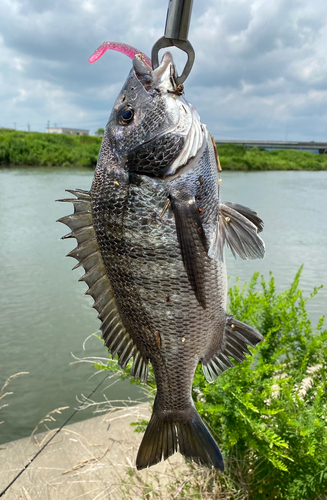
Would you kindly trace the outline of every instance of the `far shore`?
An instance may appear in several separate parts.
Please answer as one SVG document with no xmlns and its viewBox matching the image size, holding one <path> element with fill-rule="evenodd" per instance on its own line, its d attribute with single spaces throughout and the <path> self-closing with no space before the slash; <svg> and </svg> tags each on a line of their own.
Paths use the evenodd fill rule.
<svg viewBox="0 0 327 500">
<path fill-rule="evenodd" d="M 101 144 L 102 138 L 95 136 L 83 136 L 60 134 L 52 134 L 33 132 L 26 132 L 2 129 L 0 133 L 0 167 L 12 168 L 29 166 L 34 167 L 84 167 L 95 168 Z M 284 149 L 262 150 L 255 147 L 248 149 L 241 145 L 227 143 L 219 145 L 217 149 L 222 169 L 228 171 L 254 171 L 295 170 L 318 171 L 327 170 L 327 155 L 304 151 Z"/>
</svg>

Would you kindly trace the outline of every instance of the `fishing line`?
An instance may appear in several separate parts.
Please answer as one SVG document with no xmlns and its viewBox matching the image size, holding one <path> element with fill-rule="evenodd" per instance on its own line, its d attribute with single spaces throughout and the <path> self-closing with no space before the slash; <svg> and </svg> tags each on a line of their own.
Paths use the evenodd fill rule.
<svg viewBox="0 0 327 500">
<path fill-rule="evenodd" d="M 26 465 L 22 469 L 14 478 L 8 485 L 0 494 L 1 498 L 7 491 L 23 473 L 29 466 L 41 453 L 60 431 L 62 430 L 81 408 L 83 404 L 81 404 L 69 417 L 57 430 L 40 449 Z M 110 371 L 92 391 L 86 399 L 90 399 L 92 395 L 96 392 L 103 383 L 111 374 Z"/>
</svg>

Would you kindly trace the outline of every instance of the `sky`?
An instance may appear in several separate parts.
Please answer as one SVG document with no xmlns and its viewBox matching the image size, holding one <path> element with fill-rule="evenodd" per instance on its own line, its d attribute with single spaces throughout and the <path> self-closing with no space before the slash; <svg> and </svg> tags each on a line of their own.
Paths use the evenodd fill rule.
<svg viewBox="0 0 327 500">
<path fill-rule="evenodd" d="M 195 50 L 196 59 L 191 73 L 185 84 L 185 96 L 197 109 L 202 119 L 216 139 L 291 140 L 298 141 L 327 141 L 327 91 L 326 32 L 327 4 L 325 0 L 194 0 L 189 39 Z M 106 125 L 113 104 L 129 73 L 131 62 L 125 55 L 109 51 L 97 62 L 90 64 L 87 59 L 104 40 L 128 43 L 150 56 L 152 46 L 164 33 L 168 0 L 0 0 L 0 127 L 5 127 L 44 132 L 47 125 L 89 129 L 91 133 Z M 185 60 L 183 53 L 174 48 L 173 53 L 180 74 Z"/>
</svg>

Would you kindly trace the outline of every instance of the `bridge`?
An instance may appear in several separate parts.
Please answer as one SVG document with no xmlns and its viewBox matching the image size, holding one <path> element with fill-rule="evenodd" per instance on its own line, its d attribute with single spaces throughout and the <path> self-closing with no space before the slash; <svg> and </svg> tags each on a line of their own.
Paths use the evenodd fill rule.
<svg viewBox="0 0 327 500">
<path fill-rule="evenodd" d="M 317 150 L 321 154 L 327 154 L 327 142 L 317 142 L 313 141 L 309 142 L 283 141 L 265 141 L 243 140 L 215 140 L 216 145 L 229 144 L 241 145 L 247 148 L 257 147 L 259 149 L 282 149 L 305 150 Z"/>
</svg>

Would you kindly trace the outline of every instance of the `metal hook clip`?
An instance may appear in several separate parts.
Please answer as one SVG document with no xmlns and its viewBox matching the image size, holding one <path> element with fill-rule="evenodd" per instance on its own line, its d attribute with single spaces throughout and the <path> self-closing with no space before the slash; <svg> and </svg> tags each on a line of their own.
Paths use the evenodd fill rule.
<svg viewBox="0 0 327 500">
<path fill-rule="evenodd" d="M 194 50 L 190 42 L 187 40 L 192 8 L 193 0 L 169 0 L 169 4 L 168 9 L 164 36 L 159 39 L 153 46 L 151 56 L 153 69 L 156 69 L 159 65 L 159 60 L 158 56 L 159 50 L 166 47 L 175 46 L 186 52 L 188 59 L 183 71 L 180 76 L 175 77 L 177 84 L 182 84 L 188 76 L 194 63 L 195 55 Z"/>
</svg>

